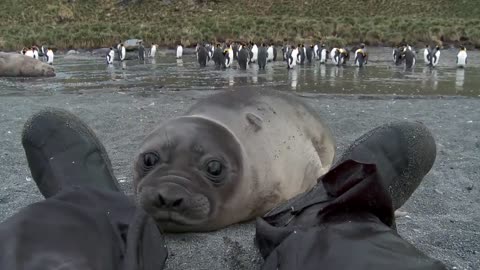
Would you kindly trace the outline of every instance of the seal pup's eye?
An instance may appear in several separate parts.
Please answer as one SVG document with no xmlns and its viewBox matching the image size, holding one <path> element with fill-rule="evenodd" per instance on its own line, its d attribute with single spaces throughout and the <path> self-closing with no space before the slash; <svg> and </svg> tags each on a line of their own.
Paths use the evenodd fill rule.
<svg viewBox="0 0 480 270">
<path fill-rule="evenodd" d="M 208 178 L 212 181 L 215 182 L 220 182 L 223 175 L 224 168 L 225 168 L 221 161 L 215 160 L 211 160 L 206 163 L 205 171 L 206 170 Z"/>
<path fill-rule="evenodd" d="M 143 164 L 145 169 L 150 169 L 157 164 L 160 160 L 159 154 L 152 152 L 149 153 L 145 153 L 143 156 Z"/>
</svg>

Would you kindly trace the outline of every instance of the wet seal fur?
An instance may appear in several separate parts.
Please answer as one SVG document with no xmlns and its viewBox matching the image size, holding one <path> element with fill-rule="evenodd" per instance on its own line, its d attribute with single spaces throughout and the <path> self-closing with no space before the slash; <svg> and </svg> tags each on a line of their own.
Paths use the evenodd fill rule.
<svg viewBox="0 0 480 270">
<path fill-rule="evenodd" d="M 335 152 L 335 143 L 330 129 L 315 112 L 298 98 L 292 95 L 268 90 L 257 91 L 248 89 L 243 89 L 215 94 L 198 102 L 183 116 L 172 119 L 162 124 L 146 137 L 135 159 L 134 168 L 134 184 L 137 201 L 157 222 L 164 231 L 176 232 L 217 230 L 232 224 L 249 220 L 262 215 L 275 206 L 313 187 L 319 177 L 328 171 L 332 164 Z"/>
<path fill-rule="evenodd" d="M 20 54 L 0 52 L 0 77 L 55 77 L 55 72 L 53 67 L 36 59 Z"/>
</svg>

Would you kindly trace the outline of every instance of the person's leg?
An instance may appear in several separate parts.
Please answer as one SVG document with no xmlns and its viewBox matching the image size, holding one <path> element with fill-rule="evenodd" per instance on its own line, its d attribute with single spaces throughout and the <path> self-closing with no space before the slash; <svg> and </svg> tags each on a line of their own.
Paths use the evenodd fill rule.
<svg viewBox="0 0 480 270">
<path fill-rule="evenodd" d="M 107 153 L 92 131 L 79 119 L 66 111 L 50 109 L 36 114 L 25 126 L 22 140 L 33 177 L 46 200 L 30 205 L 0 224 L 0 240 L 2 247 L 0 254 L 0 269 L 20 269 L 25 270 L 48 269 L 87 269 L 91 270 L 128 269 L 163 269 L 167 254 L 163 239 L 154 221 L 121 192 L 113 175 Z"/>
<path fill-rule="evenodd" d="M 370 269 L 446 269 L 441 263 L 428 257 L 400 237 L 394 229 L 394 210 L 404 204 L 431 168 L 436 156 L 436 147 L 432 134 L 420 123 L 398 122 L 382 126 L 369 132 L 354 142 L 331 170 L 321 178 L 315 188 L 274 209 L 257 221 L 256 243 L 266 261 L 263 269 L 316 269 L 320 266 L 324 269 Z"/>
</svg>

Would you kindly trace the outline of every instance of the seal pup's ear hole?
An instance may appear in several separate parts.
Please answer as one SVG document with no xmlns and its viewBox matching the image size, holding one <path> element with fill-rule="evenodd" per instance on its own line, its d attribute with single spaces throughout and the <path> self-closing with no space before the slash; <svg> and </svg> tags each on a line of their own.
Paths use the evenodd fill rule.
<svg viewBox="0 0 480 270">
<path fill-rule="evenodd" d="M 254 131 L 257 132 L 262 128 L 263 120 L 258 116 L 252 113 L 247 113 L 246 116 L 246 118 L 250 125 L 251 125 L 254 127 Z"/>
</svg>

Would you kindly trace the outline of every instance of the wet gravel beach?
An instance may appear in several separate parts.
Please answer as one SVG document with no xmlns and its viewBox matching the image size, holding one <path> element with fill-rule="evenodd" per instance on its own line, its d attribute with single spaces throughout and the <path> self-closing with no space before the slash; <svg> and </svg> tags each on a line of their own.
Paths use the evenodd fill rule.
<svg viewBox="0 0 480 270">
<path fill-rule="evenodd" d="M 268 86 L 297 94 L 319 112 L 332 129 L 337 141 L 337 156 L 356 138 L 376 126 L 395 120 L 421 121 L 431 129 L 437 142 L 437 158 L 433 168 L 413 195 L 401 210 L 407 212 L 407 216 L 397 219 L 398 233 L 428 255 L 444 262 L 451 269 L 480 270 L 480 93 L 479 64 L 473 61 L 472 67 L 463 71 L 463 83 L 458 82 L 458 71 L 447 64 L 438 68 L 435 76 L 430 69 L 423 73 L 423 65 L 411 73 L 390 67 L 387 60 L 372 58 L 372 66 L 359 72 L 353 66 L 336 71 L 330 66 L 325 67 L 326 76 L 322 80 L 320 67 L 300 67 L 295 85 L 290 73 L 283 71 L 283 63 L 276 63 L 271 72 L 259 73 L 254 69 L 242 73 L 238 70 L 218 71 L 211 67 L 201 70 L 195 66 L 193 57 L 186 57 L 181 66 L 173 59 L 162 61 L 142 65 L 135 63 L 123 70 L 118 62 L 112 71 L 105 67 L 101 59 L 83 56 L 70 59 L 66 56 L 59 56 L 57 77 L 44 79 L 0 79 L 0 222 L 29 204 L 42 199 L 31 177 L 20 141 L 23 124 L 34 113 L 47 106 L 63 108 L 75 113 L 96 131 L 110 156 L 116 175 L 125 191 L 132 193 L 132 160 L 141 140 L 157 124 L 167 119 L 180 115 L 200 98 L 220 90 L 248 86 L 260 89 Z M 252 223 L 235 225 L 217 232 L 207 233 L 166 235 L 169 254 L 167 269 L 258 269 L 262 262 L 253 243 L 255 228 Z M 343 72 L 344 77 L 330 76 L 331 72 Z M 357 71 L 357 80 L 353 79 Z"/>
</svg>

